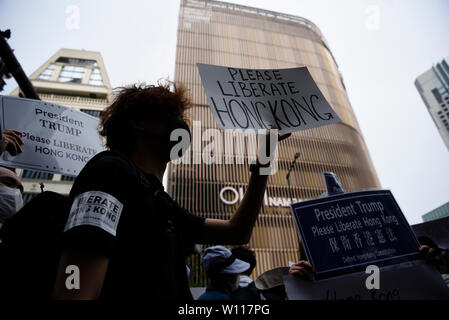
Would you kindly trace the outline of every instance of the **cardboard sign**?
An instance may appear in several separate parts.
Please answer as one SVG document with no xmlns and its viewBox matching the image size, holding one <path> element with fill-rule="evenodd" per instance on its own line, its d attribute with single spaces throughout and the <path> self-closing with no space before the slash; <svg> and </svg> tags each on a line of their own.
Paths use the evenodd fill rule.
<svg viewBox="0 0 449 320">
<path fill-rule="evenodd" d="M 380 282 L 379 289 L 368 290 L 365 284 L 368 275 L 364 273 L 356 273 L 336 278 L 314 281 L 309 281 L 293 275 L 284 276 L 284 282 L 287 294 L 289 300 L 420 300 L 449 299 L 449 289 L 445 284 L 440 274 L 431 266 L 420 261 L 416 263 L 410 263 L 380 268 L 379 278 Z"/>
<path fill-rule="evenodd" d="M 21 155 L 12 156 L 5 151 L 0 159 L 0 165 L 18 168 L 37 170 L 73 176 L 77 175 L 91 157 L 104 149 L 102 141 L 97 131 L 98 119 L 82 112 L 69 108 L 42 101 L 12 97 L 0 96 L 0 106 L 1 128 L 12 129 L 23 132 L 22 139 L 24 143 Z"/>
<path fill-rule="evenodd" d="M 315 83 L 306 67 L 286 69 L 260 70 L 234 68 L 202 64 L 197 64 L 204 89 L 211 109 L 218 126 L 223 129 L 269 129 L 272 125 L 276 125 L 280 134 L 292 132 L 340 122 L 340 118 L 330 106 Z"/>
<path fill-rule="evenodd" d="M 418 251 L 419 245 L 409 225 L 390 191 L 386 190 L 376 190 L 374 191 L 367 191 L 348 193 L 296 203 L 292 207 L 295 220 L 301 236 L 308 260 L 316 269 L 316 277 L 320 279 L 353 272 L 364 270 L 367 265 L 374 264 L 378 266 L 394 264 L 404 260 L 417 259 L 419 255 Z"/>
</svg>

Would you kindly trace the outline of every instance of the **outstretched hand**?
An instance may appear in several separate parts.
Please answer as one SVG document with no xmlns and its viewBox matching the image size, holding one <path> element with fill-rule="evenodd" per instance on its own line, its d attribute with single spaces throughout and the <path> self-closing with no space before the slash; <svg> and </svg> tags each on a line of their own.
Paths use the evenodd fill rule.
<svg viewBox="0 0 449 320">
<path fill-rule="evenodd" d="M 291 136 L 291 133 L 285 133 L 287 134 L 279 135 L 278 136 L 278 141 L 281 141 Z"/>
<path fill-rule="evenodd" d="M 268 166 L 271 164 L 264 161 L 260 162 L 259 160 L 264 159 L 262 160 L 267 160 L 267 156 L 271 156 L 270 163 L 273 159 L 273 154 L 271 154 L 271 144 L 270 137 L 272 130 L 276 130 L 277 138 L 277 139 L 276 143 L 280 141 L 284 140 L 291 136 L 291 133 L 283 134 L 284 135 L 279 135 L 277 130 L 278 130 L 277 126 L 273 125 L 270 130 L 265 135 L 264 133 L 264 138 L 261 140 L 265 142 L 264 146 L 265 148 L 266 149 L 262 149 L 263 145 L 259 145 L 258 158 L 257 162 L 261 164 L 263 165 L 261 166 Z M 276 147 L 275 145 L 272 149 L 275 151 Z"/>
<path fill-rule="evenodd" d="M 283 140 L 291 136 L 291 133 L 285 133 L 287 134 L 280 135 L 278 134 L 277 142 L 278 140 L 278 142 Z M 278 127 L 275 125 L 274 124 L 271 128 L 271 130 L 278 130 Z M 267 140 L 267 147 L 269 147 L 269 142 L 270 142 L 268 138 Z"/>
<path fill-rule="evenodd" d="M 313 280 L 313 275 L 315 271 L 314 267 L 307 261 L 302 260 L 297 263 L 291 266 L 288 274 L 291 275 L 295 275 L 309 280 Z"/>
<path fill-rule="evenodd" d="M 22 151 L 21 147 L 24 143 L 21 137 L 22 132 L 15 130 L 6 129 L 2 130 L 2 139 L 0 142 L 0 156 L 4 151 L 8 151 L 12 156 L 14 156 L 21 153 Z"/>
<path fill-rule="evenodd" d="M 433 248 L 426 245 L 422 245 L 421 247 L 420 245 L 419 251 L 421 255 L 426 262 L 435 266 L 441 273 L 445 273 L 449 272 L 449 255 L 447 251 L 441 251 L 443 250 Z"/>
</svg>

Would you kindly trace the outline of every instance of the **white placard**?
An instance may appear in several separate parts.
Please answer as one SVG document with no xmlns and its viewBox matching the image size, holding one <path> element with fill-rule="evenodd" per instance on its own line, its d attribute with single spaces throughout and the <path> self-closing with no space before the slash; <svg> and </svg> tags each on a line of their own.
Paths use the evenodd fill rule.
<svg viewBox="0 0 449 320">
<path fill-rule="evenodd" d="M 74 199 L 67 222 L 64 229 L 64 232 L 75 227 L 85 225 L 89 225 L 98 227 L 115 236 L 123 207 L 123 204 L 113 196 L 107 193 L 100 191 L 88 191 L 79 195 Z"/>
<path fill-rule="evenodd" d="M 366 280 L 369 274 L 363 273 L 355 273 L 323 280 L 311 281 L 292 275 L 284 276 L 284 283 L 289 300 L 420 300 L 449 299 L 449 289 L 445 284 L 440 274 L 436 269 L 422 261 L 408 262 L 380 268 L 379 277 L 379 289 L 367 289 L 366 284 Z"/>
<path fill-rule="evenodd" d="M 281 134 L 302 130 L 342 122 L 326 100 L 314 81 L 306 67 L 266 70 L 244 69 L 202 64 L 197 64 L 203 85 L 210 107 L 218 126 L 223 129 L 268 129 L 275 124 Z"/>
<path fill-rule="evenodd" d="M 0 159 L 0 165 L 18 168 L 30 169 L 73 176 L 78 174 L 90 158 L 105 148 L 97 131 L 99 120 L 85 113 L 66 107 L 42 101 L 4 96 L 0 96 L 0 112 L 1 128 L 17 130 L 23 132 L 22 137 L 23 142 L 22 153 L 12 157 L 8 152 L 4 152 Z"/>
</svg>

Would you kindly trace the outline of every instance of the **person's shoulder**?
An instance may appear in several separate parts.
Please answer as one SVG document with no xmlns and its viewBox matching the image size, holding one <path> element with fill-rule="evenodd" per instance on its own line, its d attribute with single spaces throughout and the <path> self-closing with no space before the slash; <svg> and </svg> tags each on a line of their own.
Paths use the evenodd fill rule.
<svg viewBox="0 0 449 320">
<path fill-rule="evenodd" d="M 119 225 L 124 212 L 128 212 L 133 204 L 133 199 L 136 180 L 132 175 L 132 165 L 128 164 L 126 159 L 107 151 L 96 155 L 83 169 L 75 181 L 69 195 L 66 208 L 68 216 L 64 229 L 64 246 L 72 248 L 100 252 L 107 252 L 107 256 L 114 251 L 114 239 L 119 231 Z"/>
<path fill-rule="evenodd" d="M 240 287 L 231 294 L 231 299 L 234 300 L 260 300 L 260 295 L 256 287 L 255 286 L 254 281 L 247 286 L 243 287 Z"/>
<path fill-rule="evenodd" d="M 125 156 L 115 152 L 109 151 L 103 151 L 94 157 L 86 164 L 85 169 L 98 170 L 96 169 L 106 168 L 110 169 L 111 168 L 117 168 L 127 170 L 132 170 L 133 166 L 131 160 Z"/>
<path fill-rule="evenodd" d="M 219 291 L 211 290 L 212 291 L 207 291 L 201 295 L 198 299 L 199 300 L 231 300 L 231 298 L 226 294 Z"/>
<path fill-rule="evenodd" d="M 191 212 L 184 208 L 179 206 L 179 213 L 186 219 L 191 219 L 196 220 L 198 219 L 202 221 L 206 219 L 205 218 L 192 213 Z"/>
<path fill-rule="evenodd" d="M 77 180 L 97 180 L 99 179 L 107 181 L 110 180 L 123 180 L 127 176 L 136 176 L 136 170 L 131 161 L 124 156 L 110 151 L 105 151 L 98 154 L 91 159 L 84 167 L 81 171 L 79 175 Z"/>
<path fill-rule="evenodd" d="M 206 218 L 201 216 L 196 215 L 191 213 L 185 209 L 180 207 L 179 206 L 180 210 L 178 210 L 179 215 L 177 217 L 178 221 L 180 221 L 186 235 L 188 235 L 192 240 L 195 239 L 198 241 L 202 236 L 203 229 Z"/>
<path fill-rule="evenodd" d="M 130 161 L 123 156 L 118 155 L 110 151 L 106 151 L 98 154 L 89 161 L 82 170 L 76 179 L 72 187 L 69 198 L 72 199 L 82 193 L 89 191 L 99 191 L 108 193 L 116 198 L 121 197 L 134 187 L 137 180 L 136 175 L 136 170 Z"/>
</svg>

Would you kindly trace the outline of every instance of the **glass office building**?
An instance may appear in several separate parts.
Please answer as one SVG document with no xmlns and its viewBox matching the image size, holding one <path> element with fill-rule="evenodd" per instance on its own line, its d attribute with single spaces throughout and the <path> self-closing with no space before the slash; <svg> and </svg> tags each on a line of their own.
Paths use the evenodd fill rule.
<svg viewBox="0 0 449 320">
<path fill-rule="evenodd" d="M 431 68 L 416 78 L 415 85 L 431 116 L 447 148 L 449 149 L 449 71 L 449 58 L 445 58 L 440 62 L 433 65 Z"/>
<path fill-rule="evenodd" d="M 184 83 L 190 90 L 194 106 L 189 112 L 193 135 L 193 143 L 204 148 L 208 140 L 203 134 L 208 129 L 217 127 L 207 102 L 202 86 L 196 63 L 255 69 L 274 69 L 307 66 L 318 86 L 330 104 L 342 119 L 342 123 L 298 132 L 279 144 L 279 170 L 269 178 L 263 206 L 248 245 L 255 252 L 258 263 L 252 276 L 256 277 L 265 271 L 280 266 L 287 266 L 289 261 L 296 262 L 299 258 L 299 243 L 289 205 L 291 197 L 297 200 L 311 199 L 326 192 L 323 172 L 332 171 L 338 175 L 347 192 L 380 187 L 379 182 L 359 126 L 348 98 L 343 80 L 331 51 L 319 29 L 310 21 L 300 17 L 217 1 L 195 0 L 181 0 L 178 29 L 175 80 Z M 248 160 L 239 164 L 240 156 L 247 160 L 247 154 L 241 154 L 241 149 L 246 150 L 247 142 L 243 135 L 221 131 L 221 143 L 233 146 L 222 154 L 226 159 L 233 158 L 234 164 L 207 164 L 202 161 L 169 165 L 167 191 L 185 208 L 194 213 L 205 217 L 227 219 L 236 211 L 250 176 Z M 204 277 L 199 266 L 199 254 L 190 258 L 188 262 L 191 271 L 191 284 L 204 285 Z M 286 178 L 287 171 L 296 152 L 302 153 L 291 174 L 292 195 L 290 195 Z M 200 159 L 203 148 L 189 149 L 191 160 Z"/>
</svg>

